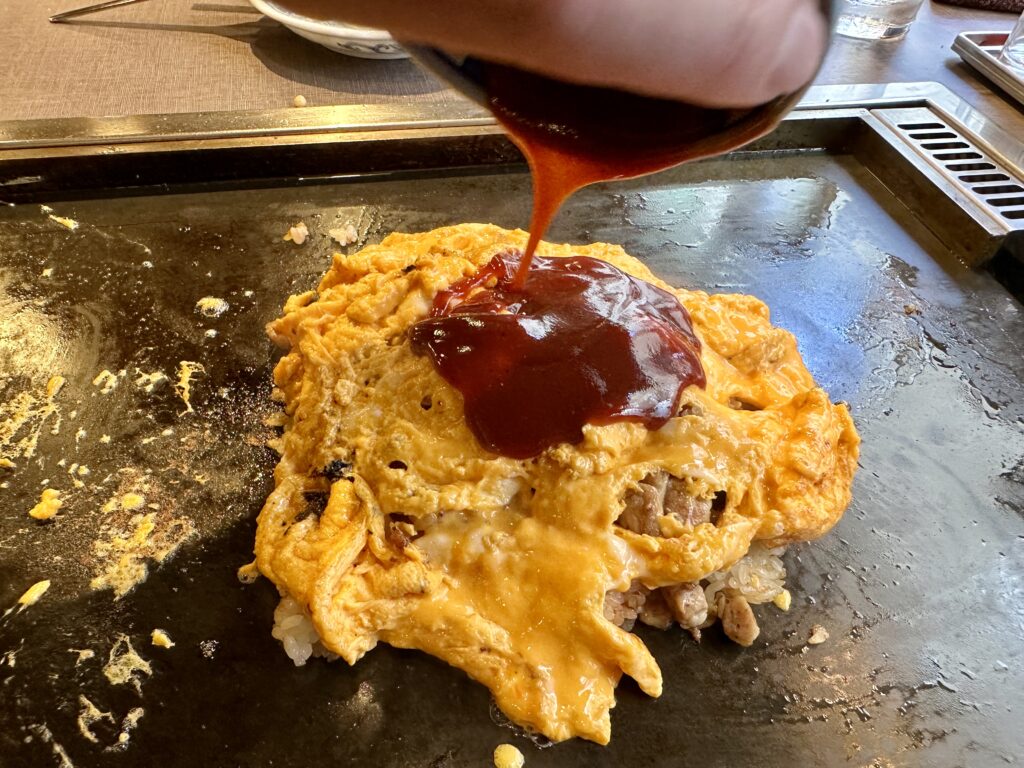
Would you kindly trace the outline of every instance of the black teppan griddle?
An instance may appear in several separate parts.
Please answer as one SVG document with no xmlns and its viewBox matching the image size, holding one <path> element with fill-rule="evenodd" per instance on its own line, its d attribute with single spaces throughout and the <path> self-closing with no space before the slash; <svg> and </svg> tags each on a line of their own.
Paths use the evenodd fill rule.
<svg viewBox="0 0 1024 768">
<path fill-rule="evenodd" d="M 270 635 L 276 591 L 267 580 L 242 586 L 234 571 L 250 560 L 256 515 L 271 484 L 270 376 L 278 353 L 262 332 L 289 294 L 313 288 L 335 249 L 326 230 L 352 220 L 364 245 L 395 230 L 416 231 L 469 220 L 526 226 L 530 179 L 503 138 L 476 118 L 386 127 L 340 126 L 252 134 L 233 127 L 137 136 L 59 142 L 53 133 L 0 133 L 0 199 L 18 203 L 0 209 L 0 403 L 40 389 L 51 374 L 65 375 L 59 434 L 41 429 L 37 452 L 0 476 L 0 612 L 43 577 L 53 585 L 37 604 L 0 620 L 0 755 L 1 766 L 362 766 L 442 768 L 489 765 L 494 746 L 512 741 L 530 766 L 1004 766 L 1024 758 L 1024 309 L 1021 304 L 1020 226 L 1010 193 L 982 189 L 1019 183 L 1021 146 L 964 115 L 944 92 L 909 86 L 856 103 L 823 88 L 774 135 L 747 151 L 635 181 L 587 189 L 573 198 L 549 235 L 556 241 L 620 243 L 667 281 L 685 287 L 756 294 L 771 306 L 774 322 L 795 332 L 811 371 L 835 399 L 848 401 L 863 438 L 861 465 L 848 514 L 825 539 L 787 552 L 792 609 L 760 609 L 761 636 L 752 649 L 740 649 L 712 629 L 698 646 L 684 632 L 639 630 L 665 672 L 665 694 L 650 701 L 628 679 L 621 684 L 609 747 L 577 741 L 541 748 L 496 713 L 485 688 L 427 655 L 379 646 L 355 667 L 318 660 L 296 669 Z M 125 598 L 90 589 L 105 501 L 145 473 L 160 514 L 189 520 L 196 533 Z M 200 362 L 189 414 L 168 382 L 147 393 L 134 386 L 135 369 L 175 374 L 181 360 Z M 122 634 L 152 667 L 134 686 L 110 684 L 101 669 Z M 27 516 L 45 481 L 67 492 L 58 520 L 41 525 Z M 927 150 L 915 133 L 957 131 L 969 148 Z M 231 308 L 217 319 L 194 310 L 203 296 L 224 298 Z M 102 369 L 127 372 L 106 396 L 91 381 Z M 83 697 L 111 717 L 80 728 Z M 300 219 L 313 233 L 302 247 L 281 238 Z M 117 744 L 126 715 L 144 709 L 126 744 Z M 74 231 L 49 218 L 41 203 L 80 223 Z M 166 629 L 176 646 L 152 647 L 152 629 Z M 831 634 L 822 646 L 805 644 L 815 623 Z M 74 463 L 90 468 L 76 490 L 68 471 Z M 995 182 L 959 179 L 972 174 L 1006 175 Z M 980 157 L 934 158 L 945 151 Z"/>
</svg>

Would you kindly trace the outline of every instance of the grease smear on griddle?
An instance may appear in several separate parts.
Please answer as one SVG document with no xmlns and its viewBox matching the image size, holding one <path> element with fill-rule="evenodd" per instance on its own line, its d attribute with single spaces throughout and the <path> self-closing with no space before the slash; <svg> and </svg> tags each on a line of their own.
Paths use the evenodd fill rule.
<svg viewBox="0 0 1024 768">
<path fill-rule="evenodd" d="M 189 518 L 176 516 L 156 502 L 143 508 L 146 488 L 140 485 L 131 490 L 115 494 L 100 509 L 107 516 L 93 545 L 94 575 L 89 585 L 93 590 L 111 589 L 117 601 L 148 578 L 150 562 L 160 565 L 198 532 Z"/>
<path fill-rule="evenodd" d="M 86 740 L 96 745 L 105 738 L 104 733 L 118 732 L 115 738 L 104 748 L 105 752 L 119 751 L 127 748 L 133 731 L 145 713 L 144 708 L 137 706 L 129 708 L 123 717 L 115 717 L 114 711 L 106 711 L 84 694 L 79 694 L 79 711 L 77 722 L 79 731 Z M 110 686 L 130 685 L 135 688 L 138 695 L 142 695 L 142 680 L 153 673 L 149 663 L 136 652 L 127 635 L 120 633 L 111 649 L 107 662 L 102 671 Z"/>
<path fill-rule="evenodd" d="M 51 434 L 58 434 L 61 420 L 60 409 L 56 399 L 65 384 L 64 377 L 57 375 L 51 377 L 39 393 L 24 391 L 18 393 L 5 402 L 0 402 L 0 457 L 6 468 L 13 468 L 15 458 L 32 458 L 36 453 L 40 435 L 48 422 L 52 419 Z"/>
<path fill-rule="evenodd" d="M 93 725 L 106 721 L 114 725 L 116 722 L 111 712 L 100 710 L 85 694 L 79 694 L 79 705 L 80 709 L 77 721 L 77 725 L 82 736 L 92 743 L 98 743 L 99 739 L 93 730 Z"/>
<path fill-rule="evenodd" d="M 184 403 L 187 409 L 178 415 L 195 412 L 191 403 L 191 386 L 193 374 L 205 374 L 205 369 L 203 365 L 198 362 L 183 360 L 179 362 L 178 371 L 178 378 L 175 384 L 175 391 Z"/>
<path fill-rule="evenodd" d="M 74 768 L 74 765 L 66 751 L 60 743 L 55 740 L 53 735 L 48 726 L 44 723 L 30 724 L 28 728 L 34 735 L 38 736 L 43 743 L 50 745 L 52 751 L 57 760 L 57 768 Z"/>
<path fill-rule="evenodd" d="M 129 637 L 120 632 L 109 653 L 108 660 L 103 669 L 103 673 L 111 685 L 131 685 L 140 696 L 142 693 L 142 682 L 144 678 L 152 675 L 152 666 L 136 652 Z"/>
</svg>

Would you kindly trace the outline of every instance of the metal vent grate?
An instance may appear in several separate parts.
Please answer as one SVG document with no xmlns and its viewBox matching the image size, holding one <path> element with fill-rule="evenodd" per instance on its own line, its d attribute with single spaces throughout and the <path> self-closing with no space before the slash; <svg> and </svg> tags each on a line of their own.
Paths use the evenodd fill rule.
<svg viewBox="0 0 1024 768">
<path fill-rule="evenodd" d="M 899 120 L 895 123 L 903 138 L 940 169 L 963 190 L 985 204 L 994 215 L 1013 221 L 1024 219 L 1024 181 L 1002 166 L 957 129 L 943 122 L 933 113 L 927 113 L 929 121 Z"/>
</svg>

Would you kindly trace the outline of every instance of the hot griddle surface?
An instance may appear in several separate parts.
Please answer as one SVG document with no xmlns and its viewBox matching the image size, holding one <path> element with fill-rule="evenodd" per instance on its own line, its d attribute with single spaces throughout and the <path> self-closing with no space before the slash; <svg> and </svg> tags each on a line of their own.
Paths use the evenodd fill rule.
<svg viewBox="0 0 1024 768">
<path fill-rule="evenodd" d="M 289 294 L 314 287 L 333 251 L 326 229 L 353 220 L 364 244 L 395 230 L 418 231 L 466 220 L 525 226 L 530 194 L 526 174 L 407 179 L 65 202 L 54 213 L 82 222 L 72 233 L 29 204 L 0 210 L 0 362 L 4 399 L 42 388 L 50 374 L 65 375 L 59 435 L 43 428 L 36 457 L 5 473 L 0 514 L 0 608 L 10 606 L 28 585 L 47 577 L 54 585 L 38 604 L 0 622 L 0 752 L 3 766 L 482 766 L 499 742 L 516 742 L 531 766 L 1003 765 L 1021 757 L 1024 695 L 1024 396 L 1024 319 L 1021 306 L 988 272 L 967 270 L 851 157 L 813 154 L 723 160 L 580 193 L 557 221 L 550 240 L 619 242 L 672 284 L 715 291 L 751 292 L 769 302 L 775 322 L 795 332 L 811 371 L 835 399 L 849 402 L 864 441 L 853 504 L 837 528 L 817 544 L 792 547 L 786 557 L 794 600 L 788 615 L 766 606 L 756 647 L 744 651 L 711 630 L 699 646 L 681 632 L 640 631 L 665 672 L 665 694 L 650 701 L 628 680 L 620 686 L 610 747 L 578 741 L 542 749 L 499 722 L 484 688 L 427 655 L 379 647 L 355 667 L 316 660 L 296 670 L 270 635 L 276 591 L 266 580 L 243 587 L 234 570 L 250 560 L 255 517 L 269 488 L 273 456 L 264 446 L 274 351 L 262 332 Z M 162 512 L 190 520 L 197 534 L 126 598 L 89 590 L 104 503 L 143 473 Z M 153 667 L 139 687 L 110 684 L 100 670 L 121 633 Z M 132 384 L 136 369 L 174 374 L 182 359 L 205 366 L 193 385 L 191 414 L 167 382 L 149 395 Z M 26 517 L 45 479 L 67 493 L 58 521 L 41 525 Z M 80 731 L 81 695 L 114 718 L 94 725 L 95 744 Z M 225 298 L 231 309 L 216 320 L 197 315 L 194 303 L 204 296 Z M 303 247 L 281 241 L 288 226 L 303 220 L 314 234 Z M 90 382 L 103 368 L 127 373 L 106 396 Z M 115 744 L 127 712 L 145 709 L 127 744 Z M 153 628 L 166 628 L 177 645 L 168 651 L 148 644 Z M 804 646 L 813 624 L 825 625 L 832 637 L 820 647 Z M 74 490 L 67 469 L 75 462 L 90 469 Z M 96 656 L 77 665 L 73 649 L 92 649 Z"/>
</svg>

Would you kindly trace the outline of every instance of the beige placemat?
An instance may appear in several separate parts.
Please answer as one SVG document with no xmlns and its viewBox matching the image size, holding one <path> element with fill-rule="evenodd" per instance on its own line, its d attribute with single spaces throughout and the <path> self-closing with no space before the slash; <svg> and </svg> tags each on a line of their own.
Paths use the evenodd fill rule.
<svg viewBox="0 0 1024 768">
<path fill-rule="evenodd" d="M 256 11 L 244 0 L 193 2 L 189 0 L 153 0 L 88 16 L 69 24 L 50 24 L 49 15 L 88 4 L 89 0 L 0 0 L 0 17 L 4 22 L 0 57 L 0 120 L 280 108 L 291 106 L 294 96 L 302 94 L 310 106 L 431 101 L 444 103 L 460 98 L 407 61 L 371 61 L 347 57 L 301 38 Z"/>
</svg>

